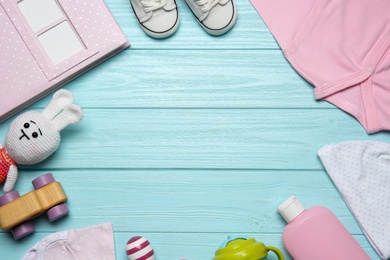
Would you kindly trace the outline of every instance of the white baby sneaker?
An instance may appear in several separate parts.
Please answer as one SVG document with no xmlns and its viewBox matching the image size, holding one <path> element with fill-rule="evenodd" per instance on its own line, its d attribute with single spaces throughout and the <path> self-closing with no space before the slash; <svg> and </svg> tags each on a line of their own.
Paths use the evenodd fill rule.
<svg viewBox="0 0 390 260">
<path fill-rule="evenodd" d="M 167 37 L 171 35 L 177 30 L 179 23 L 179 17 L 177 8 L 175 0 L 130 0 L 131 5 L 138 20 L 141 26 L 145 33 L 154 38 L 163 38 Z"/>
<path fill-rule="evenodd" d="M 237 19 L 237 12 L 233 0 L 185 0 L 188 5 L 198 21 L 207 32 L 212 35 L 216 36 L 221 35 L 228 31 L 232 28 L 235 23 Z"/>
</svg>

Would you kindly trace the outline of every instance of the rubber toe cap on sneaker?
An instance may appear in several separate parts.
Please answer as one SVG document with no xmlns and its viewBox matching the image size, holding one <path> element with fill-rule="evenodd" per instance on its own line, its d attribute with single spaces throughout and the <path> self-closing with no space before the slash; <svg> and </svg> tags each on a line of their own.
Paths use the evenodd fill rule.
<svg viewBox="0 0 390 260">
<path fill-rule="evenodd" d="M 212 12 L 201 22 L 207 31 L 211 34 L 216 35 L 220 35 L 228 31 L 235 23 L 237 17 L 236 12 L 234 5 L 231 0 L 227 4 L 218 6 L 218 8 Z"/>
<path fill-rule="evenodd" d="M 170 11 L 163 11 L 165 12 L 159 14 L 154 13 L 152 18 L 142 23 L 142 26 L 145 32 L 152 37 L 157 38 L 163 38 L 167 37 L 171 35 L 175 32 L 177 28 L 179 23 L 179 19 L 177 9 L 174 9 Z"/>
</svg>

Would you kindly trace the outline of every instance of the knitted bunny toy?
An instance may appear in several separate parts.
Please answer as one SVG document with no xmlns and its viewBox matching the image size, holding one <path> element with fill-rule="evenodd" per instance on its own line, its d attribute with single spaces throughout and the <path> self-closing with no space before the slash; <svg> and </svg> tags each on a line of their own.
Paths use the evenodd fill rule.
<svg viewBox="0 0 390 260">
<path fill-rule="evenodd" d="M 8 192 L 13 189 L 18 176 L 18 172 L 17 165 L 30 165 L 38 163 L 44 160 L 58 149 L 60 142 L 60 131 L 64 129 L 67 125 L 77 123 L 82 119 L 83 115 L 81 108 L 73 103 L 73 96 L 71 92 L 62 89 L 56 92 L 48 106 L 42 112 L 34 111 L 28 111 L 20 115 L 13 120 L 10 126 L 5 140 L 4 147 L 0 144 L 0 184 L 5 180 L 4 192 Z"/>
</svg>

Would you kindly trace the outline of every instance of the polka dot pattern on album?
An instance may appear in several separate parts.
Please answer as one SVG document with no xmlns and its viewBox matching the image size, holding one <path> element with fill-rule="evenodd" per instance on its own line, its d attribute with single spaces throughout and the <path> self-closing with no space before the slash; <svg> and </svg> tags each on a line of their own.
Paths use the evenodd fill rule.
<svg viewBox="0 0 390 260">
<path fill-rule="evenodd" d="M 58 18 L 48 18 L 37 28 L 29 20 L 33 21 L 36 14 L 32 12 L 26 16 L 18 6 L 17 2 L 30 2 L 28 1 L 8 1 L 1 1 L 0 8 L 0 51 L 1 55 L 0 62 L 0 116 L 13 111 L 15 107 L 24 106 L 42 96 L 54 86 L 58 87 L 82 72 L 87 68 L 92 67 L 129 45 L 128 41 L 103 0 L 72 0 L 62 1 L 46 0 L 56 7 L 50 11 L 56 10 L 62 15 Z M 57 37 L 60 32 L 64 32 L 64 27 L 69 34 L 63 37 L 67 40 Z M 63 52 L 68 54 L 56 56 Z M 73 51 L 68 51 L 71 46 Z"/>
</svg>

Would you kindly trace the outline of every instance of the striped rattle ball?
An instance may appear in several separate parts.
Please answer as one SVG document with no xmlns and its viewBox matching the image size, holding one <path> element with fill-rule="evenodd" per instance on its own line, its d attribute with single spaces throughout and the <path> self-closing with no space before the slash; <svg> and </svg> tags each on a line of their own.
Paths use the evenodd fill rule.
<svg viewBox="0 0 390 260">
<path fill-rule="evenodd" d="M 141 236 L 135 236 L 130 239 L 127 243 L 126 248 L 126 252 L 129 260 L 155 260 L 155 257 L 154 252 L 150 243 L 148 240 Z"/>
</svg>

